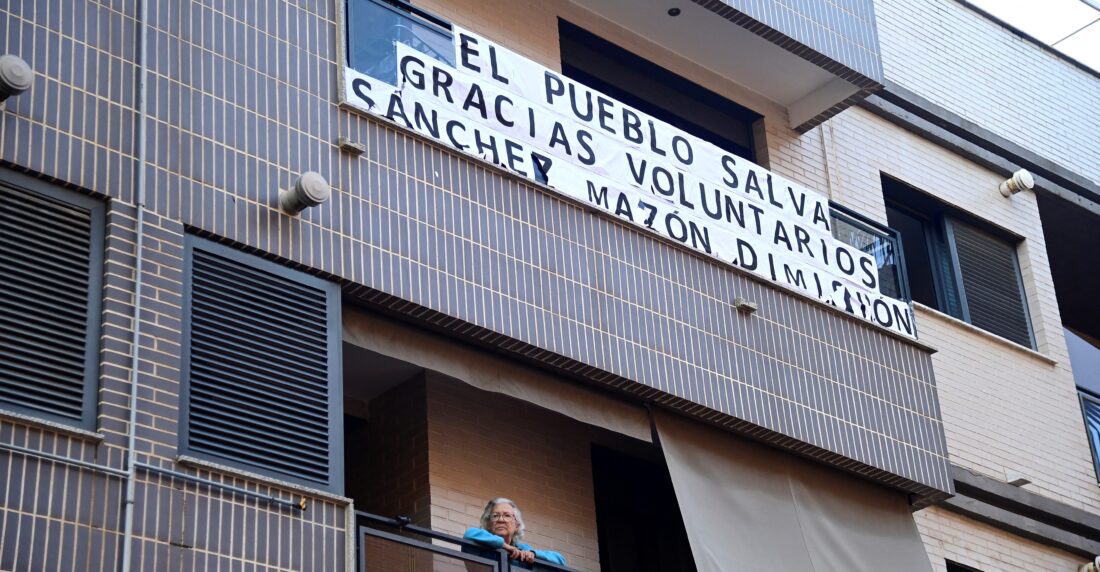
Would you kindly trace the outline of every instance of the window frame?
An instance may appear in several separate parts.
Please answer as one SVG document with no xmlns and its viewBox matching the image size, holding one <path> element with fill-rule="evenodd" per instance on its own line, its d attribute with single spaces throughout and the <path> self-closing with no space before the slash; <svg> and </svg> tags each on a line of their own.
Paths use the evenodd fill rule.
<svg viewBox="0 0 1100 572">
<path fill-rule="evenodd" d="M 929 259 L 931 275 L 937 303 L 936 311 L 946 314 L 1009 342 L 1034 350 L 1037 346 L 1028 299 L 1019 258 L 1019 246 L 1023 239 L 950 205 L 902 181 L 882 173 L 884 201 L 889 208 L 902 213 L 919 221 L 924 229 L 926 253 Z M 1012 266 L 1015 287 L 1019 293 L 1022 311 L 1027 330 L 1027 344 L 1017 341 L 1002 334 L 974 324 L 971 316 L 955 234 L 956 225 L 968 225 L 1009 245 L 1013 249 Z M 891 199 L 886 191 L 887 180 L 891 186 L 904 188 L 906 193 L 915 196 L 914 202 Z M 953 306 L 949 298 L 949 288 L 954 290 L 957 307 Z M 948 257 L 949 274 L 945 274 L 943 255 Z M 911 293 L 908 272 L 906 278 L 906 291 Z M 899 231 L 899 239 L 904 239 Z"/>
<path fill-rule="evenodd" d="M 0 401 L 0 410 L 35 419 L 87 431 L 96 431 L 98 426 L 98 409 L 100 381 L 100 358 L 102 350 L 104 290 L 106 254 L 106 202 L 98 198 L 61 187 L 27 175 L 0 168 L 0 185 L 6 186 L 88 211 L 89 215 L 89 270 L 83 356 L 83 390 L 81 416 L 79 420 L 8 401 Z"/>
<path fill-rule="evenodd" d="M 184 279 L 182 308 L 179 413 L 178 456 L 187 456 L 263 476 L 270 479 L 342 495 L 344 491 L 344 462 L 342 339 L 340 288 L 337 284 L 219 242 L 188 233 L 184 239 Z M 328 418 L 329 436 L 328 483 L 323 483 L 310 479 L 298 477 L 270 468 L 199 449 L 190 448 L 191 345 L 193 277 L 193 252 L 196 248 L 287 279 L 305 283 L 328 290 L 326 322 L 329 347 L 337 349 L 328 354 Z"/>
<path fill-rule="evenodd" d="M 1091 452 L 1094 471 L 1094 477 L 1099 485 L 1100 483 L 1100 447 L 1100 439 L 1094 440 L 1089 432 L 1089 420 L 1086 411 L 1086 403 L 1090 403 L 1100 410 L 1100 398 L 1088 391 L 1078 387 L 1078 393 L 1081 412 L 1085 430 L 1085 434 Z"/>
<path fill-rule="evenodd" d="M 445 36 L 453 43 L 453 24 L 448 20 L 422 8 L 416 6 L 407 0 L 341 0 L 342 14 L 342 25 L 340 31 L 340 37 L 342 41 L 342 48 L 343 67 L 354 68 L 352 58 L 353 43 L 351 36 L 350 3 L 355 2 L 368 2 L 378 7 L 389 11 L 398 16 L 411 19 Z M 365 75 L 375 77 L 363 71 L 356 70 Z"/>
<path fill-rule="evenodd" d="M 848 224 L 871 234 L 877 234 L 893 241 L 898 260 L 899 299 L 908 302 L 912 301 L 909 289 L 908 276 L 904 251 L 903 239 L 900 232 L 886 225 L 879 223 L 848 208 L 830 201 L 829 206 L 831 216 L 839 219 Z"/>
</svg>

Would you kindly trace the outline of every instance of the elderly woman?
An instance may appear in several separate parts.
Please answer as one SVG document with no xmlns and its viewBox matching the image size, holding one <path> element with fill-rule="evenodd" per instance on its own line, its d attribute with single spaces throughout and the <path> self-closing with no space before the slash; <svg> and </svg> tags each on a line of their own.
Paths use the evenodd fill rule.
<svg viewBox="0 0 1100 572">
<path fill-rule="evenodd" d="M 521 512 L 515 502 L 506 498 L 496 498 L 487 503 L 480 520 L 480 528 L 469 528 L 463 537 L 491 549 L 503 549 L 507 551 L 511 560 L 520 562 L 522 567 L 527 568 L 537 560 L 565 566 L 566 562 L 563 556 L 557 552 L 544 550 L 535 550 L 530 545 L 520 542 L 526 531 Z"/>
</svg>

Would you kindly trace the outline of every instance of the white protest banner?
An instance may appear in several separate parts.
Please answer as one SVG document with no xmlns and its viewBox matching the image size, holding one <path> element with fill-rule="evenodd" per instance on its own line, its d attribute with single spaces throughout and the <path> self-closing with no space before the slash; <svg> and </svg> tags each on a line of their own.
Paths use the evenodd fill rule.
<svg viewBox="0 0 1100 572">
<path fill-rule="evenodd" d="M 588 90 L 598 101 L 586 114 L 556 95 L 575 83 L 555 75 L 542 86 L 514 79 L 553 73 L 485 40 L 455 31 L 456 58 L 468 68 L 460 70 L 398 43 L 398 87 L 347 69 L 345 98 L 349 104 L 407 127 L 441 143 L 498 164 L 522 176 L 549 185 L 558 192 L 764 278 L 796 290 L 903 335 L 916 337 L 909 305 L 877 293 L 877 269 L 873 257 L 831 237 L 826 200 L 748 162 L 657 121 L 578 84 L 573 91 Z M 602 118 L 618 108 L 621 117 L 635 117 L 652 127 L 649 140 L 617 137 Z M 467 41 L 465 63 L 459 41 Z M 659 141 L 667 141 L 672 152 L 664 152 Z M 699 164 L 701 155 L 712 163 Z"/>
</svg>

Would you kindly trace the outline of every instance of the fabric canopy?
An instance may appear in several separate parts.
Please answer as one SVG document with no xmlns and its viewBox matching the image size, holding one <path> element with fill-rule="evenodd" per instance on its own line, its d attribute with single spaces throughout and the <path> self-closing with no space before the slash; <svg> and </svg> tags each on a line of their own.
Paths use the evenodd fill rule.
<svg viewBox="0 0 1100 572">
<path fill-rule="evenodd" d="M 698 571 L 855 571 L 930 572 L 931 565 L 903 492 L 892 491 L 830 468 L 661 411 L 653 411 L 655 426 L 674 486 Z"/>
<path fill-rule="evenodd" d="M 505 394 L 562 414 L 582 422 L 648 442 L 652 441 L 650 423 L 647 412 L 643 407 L 612 398 L 599 392 L 537 371 L 514 362 L 394 321 L 346 308 L 343 312 L 343 340 L 347 343 L 422 367 L 462 381 L 482 390 Z"/>
</svg>

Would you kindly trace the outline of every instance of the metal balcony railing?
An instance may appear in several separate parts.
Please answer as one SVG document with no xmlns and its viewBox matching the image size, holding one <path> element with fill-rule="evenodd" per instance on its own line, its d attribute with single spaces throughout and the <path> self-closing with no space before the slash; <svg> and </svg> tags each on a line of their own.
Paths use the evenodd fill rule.
<svg viewBox="0 0 1100 572">
<path fill-rule="evenodd" d="M 528 566 L 510 562 L 504 549 L 495 550 L 467 540 L 411 524 L 407 517 L 390 518 L 363 512 L 356 512 L 358 568 L 360 572 L 493 572 L 508 572 L 519 569 L 546 571 L 576 572 L 572 569 L 540 561 Z M 433 541 L 442 541 L 453 546 L 433 543 Z"/>
</svg>

